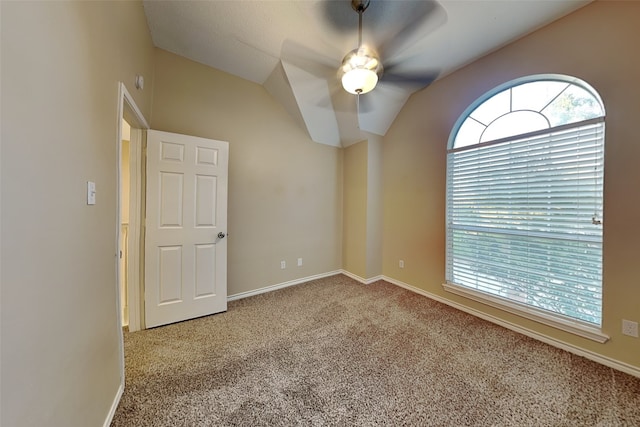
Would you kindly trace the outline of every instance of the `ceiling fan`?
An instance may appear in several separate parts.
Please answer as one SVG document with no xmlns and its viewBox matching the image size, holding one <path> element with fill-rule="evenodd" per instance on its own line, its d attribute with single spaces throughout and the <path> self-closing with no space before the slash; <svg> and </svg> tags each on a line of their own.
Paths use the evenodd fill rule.
<svg viewBox="0 0 640 427">
<path fill-rule="evenodd" d="M 411 1 L 349 0 L 350 5 L 345 1 L 318 1 L 326 22 L 324 34 L 333 37 L 334 43 L 354 33 L 353 11 L 358 14 L 357 45 L 340 60 L 335 48 L 330 49 L 318 42 L 314 48 L 300 45 L 290 39 L 283 44 L 282 59 L 285 71 L 301 110 L 312 96 L 325 99 L 316 100 L 316 106 L 329 107 L 337 116 L 352 108 L 348 113 L 357 117 L 356 124 L 358 129 L 383 136 L 411 93 L 430 85 L 438 76 L 438 71 L 425 66 L 422 58 L 416 62 L 411 54 L 412 48 L 428 34 L 446 21 L 444 9 L 434 0 Z M 319 80 L 323 80 L 330 90 L 328 94 L 322 93 Z M 363 36 L 363 17 L 367 11 L 368 26 L 367 31 Z M 314 86 L 313 90 L 304 88 L 304 86 Z M 314 108 L 314 116 L 318 114 L 318 110 Z M 291 65 L 295 66 L 299 70 L 292 70 Z M 346 96 L 356 95 L 348 100 Z M 346 121 L 342 116 L 341 125 Z M 297 73 L 301 69 L 307 73 Z M 318 120 L 314 117 L 309 120 Z"/>
<path fill-rule="evenodd" d="M 339 71 L 343 88 L 348 92 L 352 94 L 359 95 L 367 93 L 374 89 L 377 84 L 379 79 L 384 75 L 384 68 L 378 52 L 372 47 L 363 43 L 362 39 L 363 19 L 363 15 L 371 3 L 370 0 L 351 0 L 351 7 L 358 15 L 358 47 L 347 54 L 343 59 Z M 419 74 L 394 74 L 388 73 L 385 77 L 400 83 L 405 82 L 425 86 L 431 83 L 437 77 L 432 71 Z"/>
<path fill-rule="evenodd" d="M 342 86 L 347 92 L 358 95 L 364 94 L 374 89 L 383 71 L 383 67 L 376 51 L 362 43 L 362 22 L 363 14 L 369 6 L 371 0 L 351 0 L 351 7 L 358 13 L 358 47 L 350 52 L 343 58 L 340 70 Z"/>
</svg>

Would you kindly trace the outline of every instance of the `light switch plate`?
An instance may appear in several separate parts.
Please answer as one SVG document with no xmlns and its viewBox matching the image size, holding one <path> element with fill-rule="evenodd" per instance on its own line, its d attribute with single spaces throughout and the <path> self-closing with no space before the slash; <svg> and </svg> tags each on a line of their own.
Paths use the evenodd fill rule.
<svg viewBox="0 0 640 427">
<path fill-rule="evenodd" d="M 96 203 L 96 189 L 95 182 L 89 181 L 87 183 L 87 204 L 90 205 L 95 205 Z"/>
</svg>

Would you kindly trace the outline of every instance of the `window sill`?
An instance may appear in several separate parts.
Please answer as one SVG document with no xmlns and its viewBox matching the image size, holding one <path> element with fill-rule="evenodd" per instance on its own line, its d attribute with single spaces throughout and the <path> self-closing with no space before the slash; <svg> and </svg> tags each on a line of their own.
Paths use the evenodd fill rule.
<svg viewBox="0 0 640 427">
<path fill-rule="evenodd" d="M 458 285 L 450 283 L 444 283 L 443 288 L 447 291 L 465 297 L 502 310 L 576 335 L 601 343 L 606 343 L 610 337 L 606 335 L 598 328 L 587 325 L 578 321 L 574 321 L 556 316 L 548 312 L 519 304 L 497 297 L 480 292 Z"/>
</svg>

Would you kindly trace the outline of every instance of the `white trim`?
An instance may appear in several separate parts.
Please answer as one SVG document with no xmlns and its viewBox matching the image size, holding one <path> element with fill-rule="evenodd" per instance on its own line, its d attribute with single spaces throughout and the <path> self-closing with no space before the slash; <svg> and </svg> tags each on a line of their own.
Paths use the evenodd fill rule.
<svg viewBox="0 0 640 427">
<path fill-rule="evenodd" d="M 118 128 L 119 148 L 122 133 L 121 124 L 125 114 L 128 109 L 137 123 L 132 123 L 130 146 L 130 169 L 131 190 L 130 199 L 134 201 L 130 205 L 130 211 L 129 226 L 130 234 L 128 251 L 129 257 L 128 261 L 129 273 L 127 280 L 128 285 L 129 331 L 137 331 L 143 329 L 142 322 L 143 314 L 140 310 L 141 305 L 141 282 L 140 269 L 141 261 L 140 243 L 142 224 L 141 212 L 142 190 L 142 134 L 141 129 L 149 129 L 149 125 L 134 99 L 123 82 L 119 82 L 118 88 L 119 92 L 118 117 Z M 120 152 L 118 152 L 118 180 L 121 174 L 120 157 Z M 124 376 L 124 351 L 122 351 L 123 378 Z M 118 193 L 118 216 L 120 213 L 120 202 Z M 118 192 L 121 186 L 118 182 Z M 120 216 L 117 221 L 120 222 Z"/>
<path fill-rule="evenodd" d="M 138 107 L 129 91 L 126 88 L 124 83 L 120 82 L 119 86 L 122 95 L 121 99 L 126 100 L 140 126 L 144 129 L 149 129 L 150 127 L 144 116 L 141 111 Z M 124 108 L 119 112 L 124 113 Z M 121 114 L 119 118 L 120 120 L 123 116 Z"/>
<path fill-rule="evenodd" d="M 116 305 L 119 346 L 120 384 L 119 388 L 124 389 L 125 374 L 124 351 L 124 339 L 123 334 L 121 298 L 120 289 L 120 260 L 119 256 L 121 231 L 121 202 L 120 198 L 121 157 L 122 133 L 122 124 L 124 108 L 124 93 L 126 89 L 121 81 L 118 85 L 117 125 L 116 158 L 116 190 L 117 194 L 116 201 L 116 254 L 115 258 L 116 278 Z"/>
<path fill-rule="evenodd" d="M 599 102 L 603 112 L 603 117 L 606 116 L 606 111 L 602 100 L 598 92 L 590 85 L 584 81 L 578 78 L 566 75 L 556 74 L 538 74 L 536 75 L 529 75 L 514 79 L 499 85 L 487 91 L 479 97 L 470 105 L 463 112 L 458 118 L 453 127 L 450 133 L 447 145 L 447 150 L 453 149 L 454 142 L 458 132 L 463 123 L 471 114 L 474 110 L 486 101 L 505 90 L 524 84 L 539 81 L 557 81 L 574 85 L 580 87 L 596 98 Z"/>
<path fill-rule="evenodd" d="M 127 253 L 127 281 L 128 285 L 127 290 L 129 332 L 134 332 L 142 329 L 141 321 L 142 317 L 140 310 L 141 304 L 140 300 L 141 282 L 140 266 L 141 260 L 141 214 L 142 188 L 142 173 L 141 169 L 142 161 L 142 133 L 141 129 L 132 128 L 129 149 L 130 154 L 129 163 L 130 181 L 129 196 L 129 235 Z"/>
<path fill-rule="evenodd" d="M 475 144 L 454 148 L 447 149 L 447 153 L 454 153 L 462 151 L 468 151 L 477 148 L 485 147 L 504 143 L 510 141 L 529 139 L 556 133 L 568 131 L 575 129 L 605 122 L 605 116 L 601 116 L 585 120 L 537 130 L 529 132 L 487 141 L 479 142 Z"/>
<path fill-rule="evenodd" d="M 111 406 L 104 423 L 103 424 L 104 427 L 109 427 L 115 415 L 118 406 L 124 391 L 124 385 L 120 384 Z"/>
<path fill-rule="evenodd" d="M 226 298 L 228 302 L 262 294 L 270 292 L 292 286 L 297 285 L 311 281 L 336 275 L 341 274 L 343 270 L 338 270 L 330 272 L 315 275 L 289 281 L 260 288 L 255 290 L 243 292 L 231 295 Z"/>
<path fill-rule="evenodd" d="M 137 106 L 133 98 L 122 81 L 118 83 L 117 114 L 117 129 L 116 152 L 117 156 L 116 167 L 116 188 L 117 192 L 116 205 L 116 251 L 115 256 L 116 280 L 115 284 L 116 288 L 116 315 L 118 331 L 119 343 L 120 384 L 119 389 L 109 414 L 107 422 L 104 426 L 108 426 L 114 414 L 125 387 L 125 367 L 124 340 L 122 324 L 122 310 L 120 300 L 120 274 L 119 261 L 121 216 L 120 212 L 121 208 L 120 192 L 121 162 L 122 124 L 125 113 L 125 104 L 133 113 L 138 125 L 148 129 L 148 124 L 142 113 Z M 139 292 L 139 276 L 133 274 L 130 278 L 136 279 L 130 281 L 128 288 L 130 290 L 135 287 L 135 292 Z M 140 326 L 139 318 L 132 318 L 130 310 L 129 321 L 129 326 L 131 329 L 132 322 Z M 137 256 L 139 261 L 139 247 L 135 248 L 133 256 Z M 130 223 L 141 220 L 139 218 L 133 220 L 130 217 Z M 131 308 L 131 300 L 129 300 L 127 305 Z M 130 291 L 128 297 L 132 296 Z"/>
<path fill-rule="evenodd" d="M 395 285 L 406 289 L 459 310 L 522 334 L 555 347 L 583 357 L 606 366 L 631 375 L 640 378 L 640 368 L 593 352 L 573 345 L 530 329 L 485 313 L 458 303 L 448 299 L 415 287 L 395 279 L 383 276 L 383 280 Z"/>
<path fill-rule="evenodd" d="M 487 295 L 481 293 L 452 283 L 445 283 L 441 286 L 447 291 L 505 311 L 576 335 L 595 341 L 602 344 L 606 342 L 611 338 L 599 329 L 568 320 L 564 321 L 550 314 L 545 313 L 532 307 L 521 307 L 514 303 Z"/>
<path fill-rule="evenodd" d="M 371 278 L 367 279 L 361 277 L 345 270 L 341 269 L 340 272 L 341 273 L 349 277 L 366 285 L 373 283 L 379 280 L 383 280 L 384 277 L 381 275 L 375 276 Z"/>
</svg>

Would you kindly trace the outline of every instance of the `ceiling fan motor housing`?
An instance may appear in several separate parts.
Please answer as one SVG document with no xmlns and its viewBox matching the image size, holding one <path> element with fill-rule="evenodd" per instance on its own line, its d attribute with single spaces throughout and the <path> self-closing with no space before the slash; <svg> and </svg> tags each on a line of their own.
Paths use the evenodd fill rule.
<svg viewBox="0 0 640 427">
<path fill-rule="evenodd" d="M 370 0 L 352 0 L 351 3 L 352 8 L 357 12 L 364 12 L 368 7 L 370 3 Z"/>
</svg>

